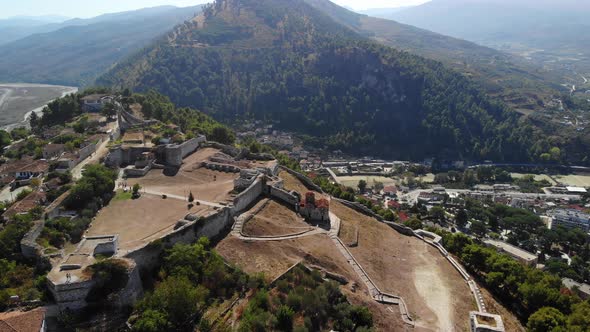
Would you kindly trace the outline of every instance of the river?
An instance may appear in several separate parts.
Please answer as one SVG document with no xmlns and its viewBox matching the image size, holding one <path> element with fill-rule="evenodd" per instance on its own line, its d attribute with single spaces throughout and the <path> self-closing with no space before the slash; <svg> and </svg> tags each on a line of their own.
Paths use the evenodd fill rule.
<svg viewBox="0 0 590 332">
<path fill-rule="evenodd" d="M 50 85 L 38 84 L 14 83 L 0 83 L 0 129 L 9 130 L 19 127 L 28 125 L 28 118 L 32 112 L 40 113 L 47 104 L 56 99 L 78 91 L 78 88 L 74 87 Z"/>
</svg>

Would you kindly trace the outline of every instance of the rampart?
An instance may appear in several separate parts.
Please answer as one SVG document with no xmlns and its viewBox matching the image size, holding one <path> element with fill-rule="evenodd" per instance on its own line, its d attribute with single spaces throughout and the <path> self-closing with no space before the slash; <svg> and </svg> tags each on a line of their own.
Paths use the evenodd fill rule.
<svg viewBox="0 0 590 332">
<path fill-rule="evenodd" d="M 274 186 L 270 186 L 270 196 L 288 205 L 289 206 L 293 206 L 296 212 L 297 210 L 299 205 L 299 201 L 298 197 L 282 189 L 278 188 Z"/>
<path fill-rule="evenodd" d="M 182 165 L 183 159 L 188 155 L 196 151 L 200 145 L 206 141 L 206 137 L 202 135 L 191 139 L 181 144 L 167 145 L 164 152 L 165 158 L 166 163 L 172 166 L 178 166 Z"/>
</svg>

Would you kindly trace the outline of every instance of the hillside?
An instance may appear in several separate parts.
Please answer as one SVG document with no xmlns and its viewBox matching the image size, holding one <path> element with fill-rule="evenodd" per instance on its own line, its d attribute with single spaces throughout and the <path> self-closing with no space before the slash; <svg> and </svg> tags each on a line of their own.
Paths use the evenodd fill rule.
<svg viewBox="0 0 590 332">
<path fill-rule="evenodd" d="M 305 0 L 310 4 L 344 25 L 365 36 L 383 44 L 441 62 L 450 67 L 473 78 L 487 93 L 498 97 L 516 109 L 525 111 L 541 109 L 543 104 L 559 90 L 563 89 L 559 84 L 563 83 L 564 79 L 561 75 L 544 69 L 521 57 L 502 52 L 470 42 L 425 30 L 390 20 L 363 15 L 350 11 L 327 0 Z M 412 10 L 413 6 L 405 9 L 399 9 L 394 12 L 387 9 L 379 9 L 368 11 L 373 15 L 379 15 L 392 17 L 397 13 Z"/>
<path fill-rule="evenodd" d="M 566 72 L 573 79 L 572 84 L 581 81 L 572 70 L 584 73 L 590 72 L 590 38 L 587 32 L 589 28 L 590 2 L 575 0 L 553 1 L 549 0 L 521 0 L 517 1 L 503 0 L 435 0 L 428 3 L 395 13 L 384 13 L 384 17 L 440 33 L 472 41 L 516 54 L 525 56 L 542 65 Z"/>
<path fill-rule="evenodd" d="M 550 147 L 549 141 L 537 139 L 532 127 L 522 122 L 517 114 L 490 100 L 478 88 L 462 75 L 446 68 L 442 64 L 377 44 L 335 21 L 302 0 L 226 0 L 217 2 L 191 21 L 176 28 L 167 38 L 118 65 L 99 80 L 100 84 L 128 87 L 141 91 L 153 88 L 169 96 L 176 104 L 197 107 L 226 122 L 257 118 L 274 121 L 278 128 L 294 131 L 304 135 L 309 143 L 331 149 L 341 149 L 352 153 L 416 159 L 436 155 L 447 158 L 490 158 L 496 160 L 521 160 L 540 155 Z"/>
<path fill-rule="evenodd" d="M 194 16 L 201 7 L 178 8 L 169 6 L 152 8 L 129 12 L 103 15 L 90 19 L 74 19 L 56 25 L 62 27 L 52 32 L 34 34 L 22 39 L 0 46 L 0 81 L 9 82 L 23 82 L 81 86 L 91 84 L 96 77 L 109 69 L 113 64 L 146 46 L 181 22 Z M 49 29 L 44 25 L 38 28 Z"/>
</svg>

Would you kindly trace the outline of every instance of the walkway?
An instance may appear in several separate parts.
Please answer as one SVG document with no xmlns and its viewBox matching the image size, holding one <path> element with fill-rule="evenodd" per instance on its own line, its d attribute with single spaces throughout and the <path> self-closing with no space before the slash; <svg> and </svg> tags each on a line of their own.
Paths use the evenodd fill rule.
<svg viewBox="0 0 590 332">
<path fill-rule="evenodd" d="M 159 192 L 143 188 L 142 187 L 141 192 L 148 194 L 149 194 L 162 197 L 164 194 L 168 198 L 179 200 L 187 202 L 187 204 L 189 203 L 187 198 L 183 196 L 170 194 L 162 192 Z M 222 208 L 226 207 L 226 206 L 212 202 L 211 202 L 200 200 L 195 199 L 192 203 L 216 208 Z"/>
<path fill-rule="evenodd" d="M 351 266 L 355 272 L 365 284 L 369 291 L 370 296 L 377 302 L 385 304 L 398 305 L 403 321 L 407 324 L 413 326 L 415 325 L 408 311 L 404 299 L 398 296 L 382 292 L 369 276 L 367 272 L 362 267 L 346 247 L 344 243 L 336 236 L 330 233 L 330 237 L 340 252 Z M 338 219 L 337 223 L 340 223 L 339 219 L 334 214 L 334 217 Z"/>
</svg>

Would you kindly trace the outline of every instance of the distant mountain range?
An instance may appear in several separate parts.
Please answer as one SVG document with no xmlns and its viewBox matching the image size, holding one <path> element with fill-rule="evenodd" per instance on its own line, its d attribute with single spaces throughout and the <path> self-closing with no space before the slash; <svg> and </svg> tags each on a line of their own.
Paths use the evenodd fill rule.
<svg viewBox="0 0 590 332">
<path fill-rule="evenodd" d="M 97 76 L 103 73 L 116 62 L 146 46 L 181 22 L 192 17 L 200 11 L 200 6 L 184 8 L 164 6 L 133 11 L 103 15 L 88 19 L 73 19 L 58 23 L 37 26 L 38 31 L 51 30 L 50 32 L 36 33 L 15 41 L 0 45 L 0 81 L 9 82 L 22 82 L 82 86 L 92 84 Z"/>
<path fill-rule="evenodd" d="M 526 56 L 542 65 L 563 70 L 572 69 L 590 73 L 590 1 L 569 0 L 434 0 L 433 1 L 398 12 L 373 12 L 372 15 L 394 20 L 443 34 L 475 42 L 513 53 Z"/>
</svg>

